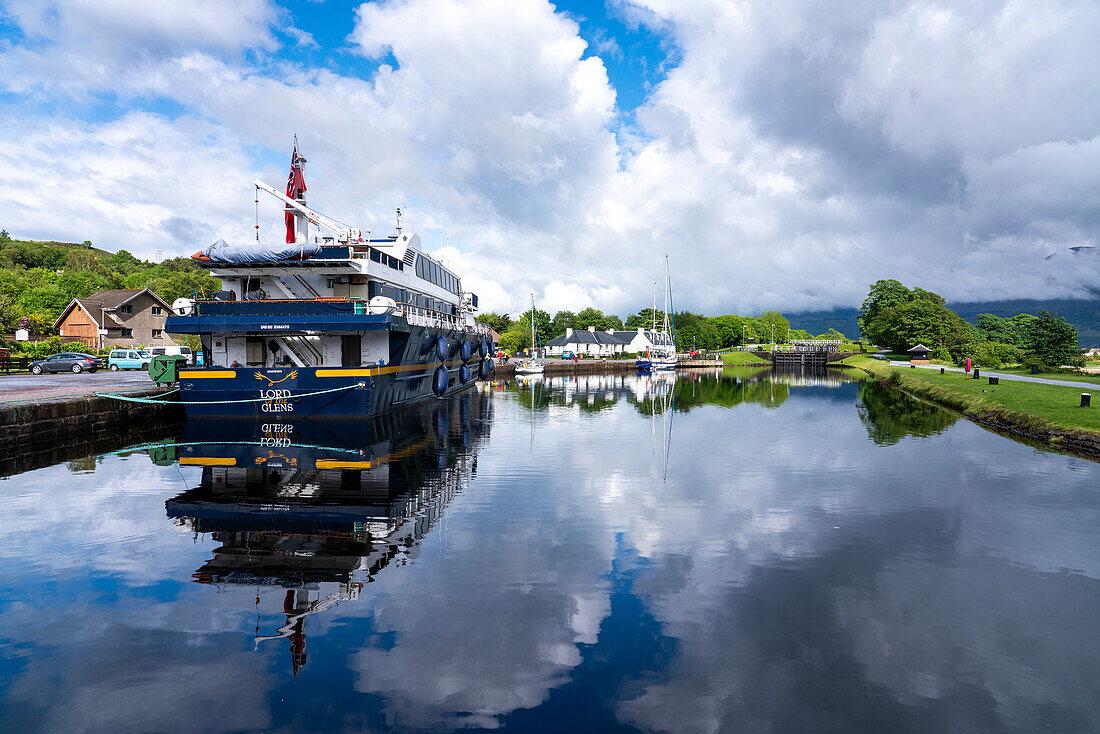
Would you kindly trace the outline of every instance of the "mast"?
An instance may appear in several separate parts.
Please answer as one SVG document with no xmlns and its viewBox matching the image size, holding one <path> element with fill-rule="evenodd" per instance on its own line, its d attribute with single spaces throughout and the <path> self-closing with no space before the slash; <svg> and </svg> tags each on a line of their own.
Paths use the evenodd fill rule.
<svg viewBox="0 0 1100 734">
<path fill-rule="evenodd" d="M 666 253 L 666 306 L 664 328 L 666 334 L 669 334 L 669 310 L 673 307 L 672 298 L 671 285 L 668 255 Z M 676 351 L 674 318 L 673 319 L 671 328 L 672 350 L 674 355 Z"/>
</svg>

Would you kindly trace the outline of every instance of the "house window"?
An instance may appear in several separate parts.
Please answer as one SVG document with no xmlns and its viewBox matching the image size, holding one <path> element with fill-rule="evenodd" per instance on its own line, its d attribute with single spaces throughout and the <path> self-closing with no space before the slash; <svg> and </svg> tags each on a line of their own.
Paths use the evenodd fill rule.
<svg viewBox="0 0 1100 734">
<path fill-rule="evenodd" d="M 161 307 L 157 306 L 153 306 L 152 305 L 151 310 L 152 315 L 160 315 L 162 311 Z"/>
<path fill-rule="evenodd" d="M 121 338 L 131 338 L 133 334 L 132 329 L 125 328 L 121 329 Z"/>
<path fill-rule="evenodd" d="M 160 338 L 162 335 L 162 330 L 158 329 L 153 329 L 152 332 L 152 337 L 155 338 Z"/>
<path fill-rule="evenodd" d="M 132 314 L 132 305 L 123 305 L 119 307 L 119 312 L 123 314 Z"/>
</svg>

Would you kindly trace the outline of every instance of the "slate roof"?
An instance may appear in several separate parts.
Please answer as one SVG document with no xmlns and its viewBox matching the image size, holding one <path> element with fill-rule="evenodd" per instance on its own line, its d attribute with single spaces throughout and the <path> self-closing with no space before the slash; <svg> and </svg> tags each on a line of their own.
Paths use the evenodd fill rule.
<svg viewBox="0 0 1100 734">
<path fill-rule="evenodd" d="M 637 330 L 618 330 L 611 333 L 598 330 L 594 332 L 584 329 L 577 329 L 569 336 L 563 335 L 547 341 L 545 347 L 552 347 L 564 346 L 568 344 L 597 344 L 624 345 L 630 344 L 637 335 Z M 658 344 L 662 343 L 671 344 L 671 339 L 659 332 L 654 332 L 646 329 L 645 335 L 650 339 L 651 343 Z"/>
<path fill-rule="evenodd" d="M 64 319 L 75 304 L 79 304 L 86 313 L 90 315 L 99 328 L 104 328 L 103 319 L 104 315 L 117 326 L 123 326 L 122 322 L 109 313 L 141 293 L 148 291 L 151 296 L 166 308 L 170 308 L 169 304 L 152 292 L 144 289 L 125 289 L 103 290 L 86 297 L 73 299 L 62 312 L 54 323 L 55 328 Z"/>
</svg>

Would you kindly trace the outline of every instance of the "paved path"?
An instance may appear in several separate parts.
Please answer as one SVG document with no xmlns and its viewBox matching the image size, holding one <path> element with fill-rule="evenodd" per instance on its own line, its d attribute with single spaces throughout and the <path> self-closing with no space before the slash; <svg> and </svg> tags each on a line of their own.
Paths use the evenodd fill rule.
<svg viewBox="0 0 1100 734">
<path fill-rule="evenodd" d="M 24 373 L 0 376 L 0 403 L 23 402 L 43 402 L 66 396 L 90 394 L 97 392 L 108 392 L 138 390 L 155 386 L 146 372 L 138 370 L 117 372 L 103 371 L 77 374 L 67 373 L 44 374 L 37 376 Z"/>
<path fill-rule="evenodd" d="M 983 368 L 979 368 L 981 377 L 987 377 L 991 376 L 1006 380 L 1012 380 L 1057 386 L 1081 388 L 1100 392 L 1100 384 L 1092 383 L 1044 378 L 987 371 Z M 919 369 L 939 370 L 941 365 L 915 365 Z M 890 366 L 909 366 L 909 362 L 899 361 L 890 361 Z M 964 369 L 953 367 L 944 367 L 945 371 L 961 373 Z"/>
</svg>

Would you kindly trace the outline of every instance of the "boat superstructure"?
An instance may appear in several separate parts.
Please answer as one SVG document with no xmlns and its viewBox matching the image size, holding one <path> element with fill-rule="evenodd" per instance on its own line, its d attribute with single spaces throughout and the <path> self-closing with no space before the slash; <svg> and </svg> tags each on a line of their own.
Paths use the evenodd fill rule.
<svg viewBox="0 0 1100 734">
<path fill-rule="evenodd" d="M 253 417 L 356 418 L 376 414 L 422 399 L 454 393 L 493 373 L 492 344 L 489 328 L 475 320 L 478 296 L 463 289 L 459 276 L 423 250 L 420 236 L 403 231 L 399 209 L 395 234 L 377 238 L 306 206 L 302 158 L 296 144 L 285 195 L 257 179 L 255 190 L 267 192 L 284 203 L 287 230 L 286 243 L 274 247 L 259 244 L 232 246 L 220 241 L 193 256 L 221 282 L 221 290 L 198 300 L 178 299 L 165 327 L 171 334 L 199 336 L 204 367 L 180 371 L 181 398 L 190 417 Z M 310 224 L 320 230 L 310 237 Z"/>
</svg>

